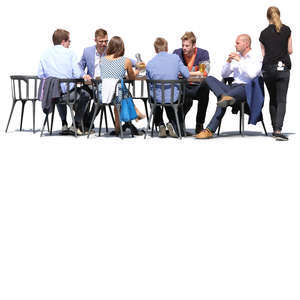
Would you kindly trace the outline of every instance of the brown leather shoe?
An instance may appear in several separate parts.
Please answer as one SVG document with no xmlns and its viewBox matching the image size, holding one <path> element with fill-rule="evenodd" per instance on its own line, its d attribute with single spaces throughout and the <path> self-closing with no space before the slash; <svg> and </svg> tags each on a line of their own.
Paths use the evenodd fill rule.
<svg viewBox="0 0 300 300">
<path fill-rule="evenodd" d="M 234 97 L 224 95 L 224 96 L 221 97 L 220 101 L 217 102 L 217 106 L 223 107 L 224 108 L 228 106 L 233 105 L 236 101 Z"/>
<path fill-rule="evenodd" d="M 203 130 L 198 134 L 194 136 L 196 137 L 194 138 L 201 139 L 206 139 L 211 138 L 213 137 L 213 133 L 207 128 Z"/>
</svg>

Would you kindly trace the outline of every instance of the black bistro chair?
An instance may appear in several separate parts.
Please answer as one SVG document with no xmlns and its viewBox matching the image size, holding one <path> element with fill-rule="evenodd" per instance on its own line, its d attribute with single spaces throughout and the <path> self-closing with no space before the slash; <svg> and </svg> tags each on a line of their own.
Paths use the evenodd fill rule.
<svg viewBox="0 0 300 300">
<path fill-rule="evenodd" d="M 185 95 L 185 88 L 186 80 L 151 80 L 147 79 L 147 83 L 148 99 L 151 109 L 150 115 L 144 137 L 146 138 L 148 131 L 150 128 L 151 120 L 152 122 L 151 137 L 153 137 L 154 123 L 154 119 L 153 117 L 156 107 L 161 107 L 163 111 L 167 107 L 171 107 L 173 110 L 175 115 L 179 138 L 181 139 L 183 134 L 185 136 L 186 132 L 182 107 Z M 179 117 L 178 112 L 181 107 L 182 118 L 183 122 L 182 127 L 179 121 Z M 166 91 L 170 91 L 170 101 L 166 102 Z M 161 96 L 158 99 L 157 90 L 161 90 Z M 178 91 L 178 97 L 175 98 L 175 89 L 179 90 Z M 181 132 L 181 127 L 184 132 Z"/>
<path fill-rule="evenodd" d="M 80 86 L 84 83 L 83 79 L 59 79 L 59 84 L 64 83 L 66 87 L 66 91 L 61 97 L 54 100 L 53 101 L 53 109 L 46 113 L 45 120 L 44 120 L 40 136 L 42 137 L 44 130 L 44 128 L 46 124 L 48 119 L 48 115 L 52 112 L 52 115 L 50 129 L 50 135 L 52 135 L 53 123 L 54 122 L 55 106 L 58 104 L 63 104 L 67 106 L 69 108 L 72 120 L 74 127 L 77 125 L 75 125 L 74 112 L 74 108 L 76 105 L 77 100 L 80 98 Z M 77 128 L 75 128 L 75 137 L 77 137 Z M 82 127 L 84 127 L 82 121 Z M 72 98 L 71 96 L 72 93 Z"/>
<path fill-rule="evenodd" d="M 38 88 L 40 79 L 36 76 L 12 75 L 14 76 L 10 76 L 11 80 L 11 84 L 12 98 L 13 102 L 9 118 L 6 129 L 6 133 L 7 132 L 11 119 L 15 106 L 17 102 L 21 102 L 22 106 L 21 115 L 20 127 L 20 131 L 22 131 L 23 120 L 25 104 L 29 101 L 33 102 L 32 103 L 33 115 L 33 133 L 35 133 L 35 106 L 38 99 Z"/>
<path fill-rule="evenodd" d="M 106 128 L 106 132 L 108 133 L 108 129 L 107 114 L 106 108 L 108 107 L 110 112 L 111 118 L 114 125 L 115 127 L 115 122 L 111 106 L 115 104 L 113 103 L 102 103 L 98 100 L 100 99 L 99 88 L 103 80 L 99 79 L 93 79 L 92 81 L 92 85 L 94 104 L 94 111 L 89 129 L 87 138 L 89 138 L 92 128 L 92 126 L 99 112 L 100 112 L 100 116 L 99 129 L 98 136 L 101 136 L 102 123 L 103 119 L 103 115 L 104 115 Z"/>
<path fill-rule="evenodd" d="M 233 105 L 233 113 L 235 110 L 235 112 L 239 111 L 239 132 L 242 137 L 244 137 L 244 119 L 245 111 L 249 111 L 249 108 L 247 103 L 247 99 L 244 99 L 244 100 L 240 102 L 237 104 Z M 231 85 L 233 83 L 234 79 L 233 77 L 227 77 L 222 79 L 225 84 Z M 265 125 L 263 119 L 263 114 L 261 113 L 260 121 L 262 124 L 264 131 L 265 135 L 268 136 Z M 222 122 L 221 120 L 218 130 L 217 135 L 219 136 Z"/>
<path fill-rule="evenodd" d="M 98 136 L 101 136 L 101 132 L 103 119 L 103 115 L 104 115 L 106 127 L 106 132 L 108 132 L 106 107 L 107 108 L 108 106 L 110 113 L 113 123 L 115 127 L 115 122 L 112 110 L 112 106 L 116 107 L 119 117 L 120 116 L 121 106 L 121 102 L 118 102 L 116 97 L 117 93 L 117 90 L 122 82 L 120 80 L 116 83 L 114 95 L 111 102 L 109 103 L 102 103 L 102 102 L 98 100 L 102 98 L 101 97 L 99 91 L 99 85 L 103 82 L 100 80 L 94 80 L 92 81 L 93 85 L 93 89 L 95 105 L 95 109 L 94 112 L 87 137 L 89 138 L 91 132 L 92 126 L 98 113 L 100 112 L 100 119 Z M 133 81 L 124 79 L 123 81 L 128 91 L 130 90 L 130 88 L 133 83 Z M 120 120 L 120 136 L 122 140 L 124 136 L 123 131 L 122 123 Z M 134 134 L 131 128 L 131 134 L 134 138 Z"/>
<path fill-rule="evenodd" d="M 142 100 L 144 104 L 147 121 L 149 121 L 148 105 L 147 104 L 148 100 L 148 96 L 146 92 L 147 88 L 146 89 L 147 82 L 146 84 L 146 79 L 142 78 L 137 78 L 136 80 L 132 81 L 132 83 L 130 91 L 133 99 Z"/>
</svg>

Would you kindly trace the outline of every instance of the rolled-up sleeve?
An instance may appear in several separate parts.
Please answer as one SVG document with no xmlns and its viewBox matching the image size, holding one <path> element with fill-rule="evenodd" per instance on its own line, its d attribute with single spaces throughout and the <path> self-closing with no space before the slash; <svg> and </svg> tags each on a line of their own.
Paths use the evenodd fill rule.
<svg viewBox="0 0 300 300">
<path fill-rule="evenodd" d="M 46 78 L 46 77 L 42 63 L 42 60 L 40 60 L 38 68 L 37 75 L 39 78 Z"/>
<path fill-rule="evenodd" d="M 229 77 L 233 72 L 234 70 L 234 66 L 235 67 L 233 62 L 230 63 L 226 62 L 227 63 L 223 66 L 222 70 L 221 75 L 223 78 Z"/>
<path fill-rule="evenodd" d="M 81 68 L 79 64 L 79 62 L 76 55 L 74 54 L 76 53 L 72 53 L 72 74 L 73 78 L 82 78 L 84 76 L 84 72 Z"/>
<path fill-rule="evenodd" d="M 179 71 L 182 75 L 185 78 L 189 78 L 190 74 L 188 69 L 183 63 L 179 57 L 178 56 L 178 61 Z"/>
</svg>

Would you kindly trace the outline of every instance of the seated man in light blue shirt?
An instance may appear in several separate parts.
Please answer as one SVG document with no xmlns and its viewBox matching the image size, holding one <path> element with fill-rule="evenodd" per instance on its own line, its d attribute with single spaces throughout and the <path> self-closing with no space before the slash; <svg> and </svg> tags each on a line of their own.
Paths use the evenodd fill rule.
<svg viewBox="0 0 300 300">
<path fill-rule="evenodd" d="M 54 46 L 48 49 L 41 57 L 38 70 L 38 77 L 43 78 L 53 77 L 61 79 L 74 79 L 82 77 L 82 73 L 77 60 L 75 53 L 69 49 L 70 43 L 70 35 L 68 31 L 61 29 L 57 29 L 54 33 L 52 38 L 53 40 Z M 90 98 L 89 94 L 84 90 L 80 90 L 80 96 L 75 114 L 75 125 L 70 128 L 71 131 L 75 131 L 75 126 L 77 129 L 77 134 L 81 134 L 80 123 L 83 117 L 85 107 Z M 67 116 L 67 110 L 66 105 L 59 104 L 57 106 L 62 122 L 62 131 L 64 132 L 68 130 L 68 126 L 66 118 Z M 62 94 L 66 93 L 66 85 L 61 83 Z M 71 94 L 71 100 L 75 97 L 75 93 Z M 70 87 L 72 89 L 71 84 Z"/>
<path fill-rule="evenodd" d="M 188 78 L 191 75 L 198 75 L 199 72 L 189 72 L 188 68 L 185 66 L 179 56 L 175 54 L 168 54 L 168 44 L 166 40 L 162 38 L 157 38 L 154 43 L 154 47 L 157 54 L 153 59 L 149 61 L 146 68 L 147 78 L 153 80 L 178 80 L 178 75 L 181 74 L 184 78 Z M 159 137 L 166 137 L 166 130 L 165 125 L 163 119 L 163 113 L 161 107 L 157 107 L 156 111 L 154 113 L 154 121 L 156 126 L 159 126 Z M 176 124 L 175 114 L 171 107 L 166 107 L 166 112 L 170 123 L 167 123 L 167 127 L 169 131 L 169 135 L 173 137 L 177 137 L 176 131 L 178 131 Z M 165 101 L 166 103 L 170 102 L 171 94 L 171 88 L 165 90 Z M 158 102 L 161 97 L 161 89 L 157 88 L 155 92 Z M 178 98 L 179 91 L 177 86 L 174 90 L 174 99 Z M 183 112 L 179 111 L 179 116 L 180 122 L 182 125 L 182 113 Z M 153 90 L 149 92 L 153 97 Z"/>
</svg>

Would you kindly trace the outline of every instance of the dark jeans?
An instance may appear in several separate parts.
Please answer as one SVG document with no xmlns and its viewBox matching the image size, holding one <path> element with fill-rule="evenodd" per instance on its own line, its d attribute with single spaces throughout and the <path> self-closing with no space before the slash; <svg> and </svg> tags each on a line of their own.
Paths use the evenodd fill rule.
<svg viewBox="0 0 300 300">
<path fill-rule="evenodd" d="M 206 83 L 204 82 L 200 85 L 193 85 L 189 84 L 186 86 L 186 90 L 185 99 L 183 104 L 183 108 L 184 116 L 186 116 L 186 115 L 191 108 L 193 104 L 193 100 L 198 100 L 198 105 L 196 119 L 196 124 L 204 124 L 206 115 L 207 108 L 209 100 L 209 89 Z"/>
<path fill-rule="evenodd" d="M 263 74 L 264 81 L 267 87 L 269 93 L 270 99 L 270 103 L 269 107 L 272 125 L 274 131 L 280 131 L 282 130 L 286 109 L 286 99 L 289 83 L 290 75 L 290 71 L 289 70 L 285 71 L 267 71 L 269 72 L 264 71 Z"/>
<path fill-rule="evenodd" d="M 237 103 L 242 101 L 246 99 L 245 84 L 237 84 L 227 85 L 224 83 L 211 76 L 209 76 L 205 80 L 210 90 L 216 95 L 217 99 L 224 95 L 230 96 L 235 98 L 237 102 Z M 222 119 L 226 111 L 226 108 L 217 107 L 216 111 L 213 117 L 207 127 L 211 130 L 209 131 L 215 132 L 219 126 Z"/>
<path fill-rule="evenodd" d="M 88 92 L 82 89 L 80 89 L 77 94 L 77 99 L 75 99 L 75 91 L 70 92 L 70 101 L 75 100 L 77 103 L 75 111 L 75 121 L 76 123 L 80 123 L 83 118 L 86 106 L 90 100 L 90 96 Z M 63 122 L 66 121 L 67 112 L 67 108 L 65 104 L 57 104 L 57 108 L 61 119 Z"/>
</svg>

